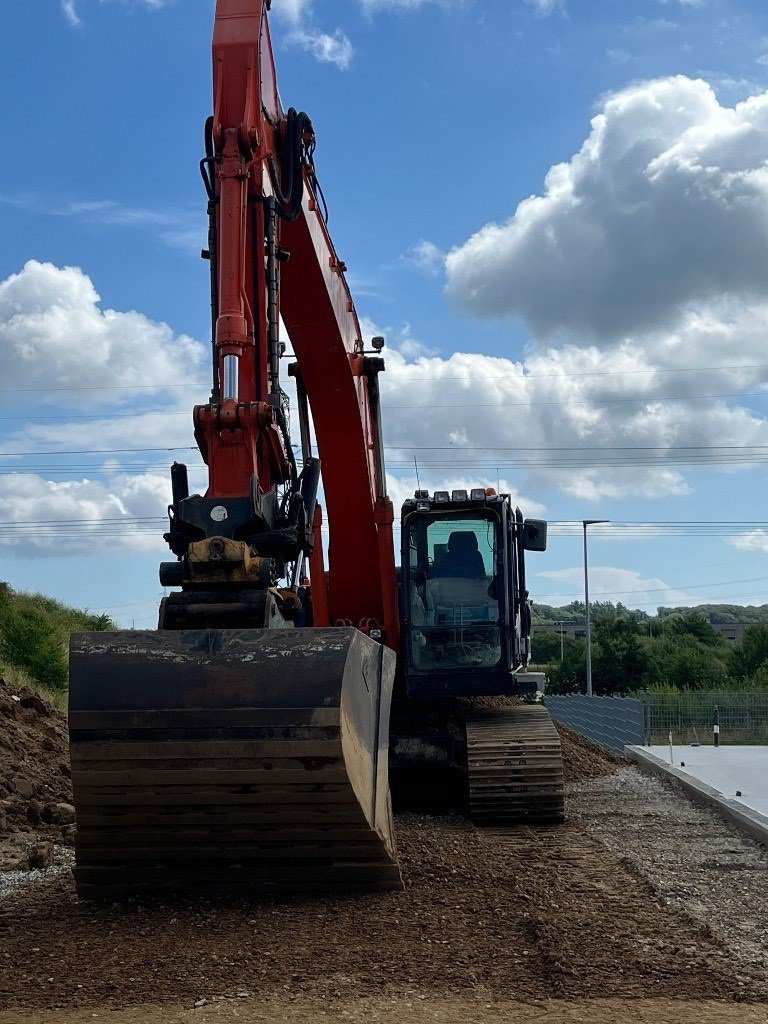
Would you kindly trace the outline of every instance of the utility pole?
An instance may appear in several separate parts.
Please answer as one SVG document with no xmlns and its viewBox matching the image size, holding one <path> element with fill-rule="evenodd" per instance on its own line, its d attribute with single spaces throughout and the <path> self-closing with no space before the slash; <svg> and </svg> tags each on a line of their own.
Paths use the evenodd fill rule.
<svg viewBox="0 0 768 1024">
<path fill-rule="evenodd" d="M 592 679 L 591 650 L 591 631 L 588 576 L 587 528 L 589 525 L 608 524 L 609 520 L 583 520 L 583 530 L 584 562 L 585 596 L 586 628 L 586 692 L 589 697 L 593 696 Z"/>
</svg>

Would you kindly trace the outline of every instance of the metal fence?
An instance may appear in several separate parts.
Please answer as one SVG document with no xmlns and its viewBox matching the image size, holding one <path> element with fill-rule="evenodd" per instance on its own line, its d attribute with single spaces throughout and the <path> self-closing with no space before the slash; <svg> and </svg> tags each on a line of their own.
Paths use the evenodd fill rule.
<svg viewBox="0 0 768 1024">
<path fill-rule="evenodd" d="M 645 710 L 643 701 L 616 697 L 588 697 L 584 695 L 555 696 L 549 694 L 546 698 L 546 706 L 555 720 L 600 744 L 616 751 L 623 752 L 625 745 L 642 745 L 645 740 Z"/>
<path fill-rule="evenodd" d="M 768 693 L 757 691 L 690 691 L 681 693 L 639 693 L 645 708 L 645 742 L 649 744 L 666 744 L 671 731 L 675 743 L 713 744 L 713 725 L 716 709 L 719 714 L 721 744 L 768 744 Z"/>
<path fill-rule="evenodd" d="M 554 719 L 610 749 L 623 751 L 625 745 L 659 745 L 667 743 L 671 731 L 674 744 L 702 743 L 712 745 L 714 737 L 713 726 L 717 709 L 720 725 L 719 738 L 721 744 L 768 744 L 768 694 L 759 692 L 691 691 L 680 693 L 640 693 L 634 698 L 570 695 L 564 696 L 546 695 L 546 705 Z"/>
</svg>

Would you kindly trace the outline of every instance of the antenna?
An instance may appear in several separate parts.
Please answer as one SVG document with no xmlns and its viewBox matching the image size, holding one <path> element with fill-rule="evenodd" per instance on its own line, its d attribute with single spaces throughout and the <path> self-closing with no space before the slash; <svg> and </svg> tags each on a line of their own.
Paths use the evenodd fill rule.
<svg viewBox="0 0 768 1024">
<path fill-rule="evenodd" d="M 418 466 L 417 461 L 415 454 L 414 454 L 413 458 L 416 475 L 417 487 L 420 491 L 421 488 L 420 483 Z"/>
</svg>

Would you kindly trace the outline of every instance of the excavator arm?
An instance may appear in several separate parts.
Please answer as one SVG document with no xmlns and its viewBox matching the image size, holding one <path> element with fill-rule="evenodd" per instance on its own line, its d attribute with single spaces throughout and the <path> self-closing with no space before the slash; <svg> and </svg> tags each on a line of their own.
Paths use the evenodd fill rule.
<svg viewBox="0 0 768 1024">
<path fill-rule="evenodd" d="M 398 645 L 398 616 L 392 533 L 393 509 L 387 494 L 380 425 L 377 378 L 384 361 L 365 354 L 360 326 L 344 272 L 327 228 L 314 169 L 315 130 L 306 114 L 282 110 L 277 87 L 266 0 L 218 0 L 214 38 L 214 113 L 206 127 L 206 157 L 201 166 L 209 198 L 213 323 L 213 389 L 210 403 L 195 409 L 195 435 L 210 472 L 207 499 L 240 499 L 239 510 L 225 506 L 229 519 L 250 515 L 255 529 L 240 521 L 238 535 L 263 557 L 275 553 L 274 533 L 296 526 L 288 517 L 268 514 L 280 487 L 290 496 L 281 509 L 291 510 L 290 491 L 305 498 L 299 519 L 312 530 L 315 487 L 301 488 L 290 443 L 286 398 L 280 386 L 280 319 L 285 323 L 295 353 L 304 467 L 313 467 L 305 395 L 311 412 L 321 462 L 330 533 L 330 572 L 327 588 L 317 528 L 308 542 L 297 536 L 295 551 L 286 542 L 277 554 L 295 567 L 304 552 L 312 556 L 315 624 L 342 622 L 379 632 L 392 649 Z M 178 514 L 174 549 L 183 562 L 191 535 L 184 536 L 183 524 L 200 525 L 201 516 L 189 517 L 190 506 Z M 241 503 L 255 494 L 253 509 Z"/>
</svg>

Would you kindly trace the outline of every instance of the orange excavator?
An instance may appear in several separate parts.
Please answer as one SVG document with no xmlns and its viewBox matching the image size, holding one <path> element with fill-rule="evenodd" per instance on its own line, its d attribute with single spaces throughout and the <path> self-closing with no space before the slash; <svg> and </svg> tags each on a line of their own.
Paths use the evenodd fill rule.
<svg viewBox="0 0 768 1024">
<path fill-rule="evenodd" d="M 509 699 L 531 692 L 526 676 L 531 630 L 523 551 L 546 548 L 546 523 L 524 519 L 508 498 L 490 489 L 416 492 L 401 510 L 401 568 L 396 568 L 393 503 L 387 494 L 379 389 L 384 339 L 375 338 L 367 352 L 344 270 L 328 231 L 325 201 L 314 169 L 315 132 L 308 115 L 280 105 L 268 16 L 271 0 L 217 0 L 213 49 L 214 102 L 200 167 L 208 201 L 212 321 L 212 394 L 194 413 L 195 437 L 210 477 L 205 495 L 190 494 L 186 466 L 174 464 L 167 541 L 176 560 L 161 564 L 161 584 L 173 591 L 161 603 L 158 630 L 76 635 L 70 653 L 70 735 L 77 828 L 75 878 L 81 898 L 110 898 L 147 890 L 266 893 L 400 888 L 391 795 L 438 805 L 452 792 L 479 823 L 557 822 L 564 816 L 562 767 L 557 733 L 543 707 Z M 299 445 L 291 445 L 288 400 L 281 386 L 281 318 L 293 347 Z M 322 486 L 330 538 L 326 571 L 318 497 Z"/>
</svg>

